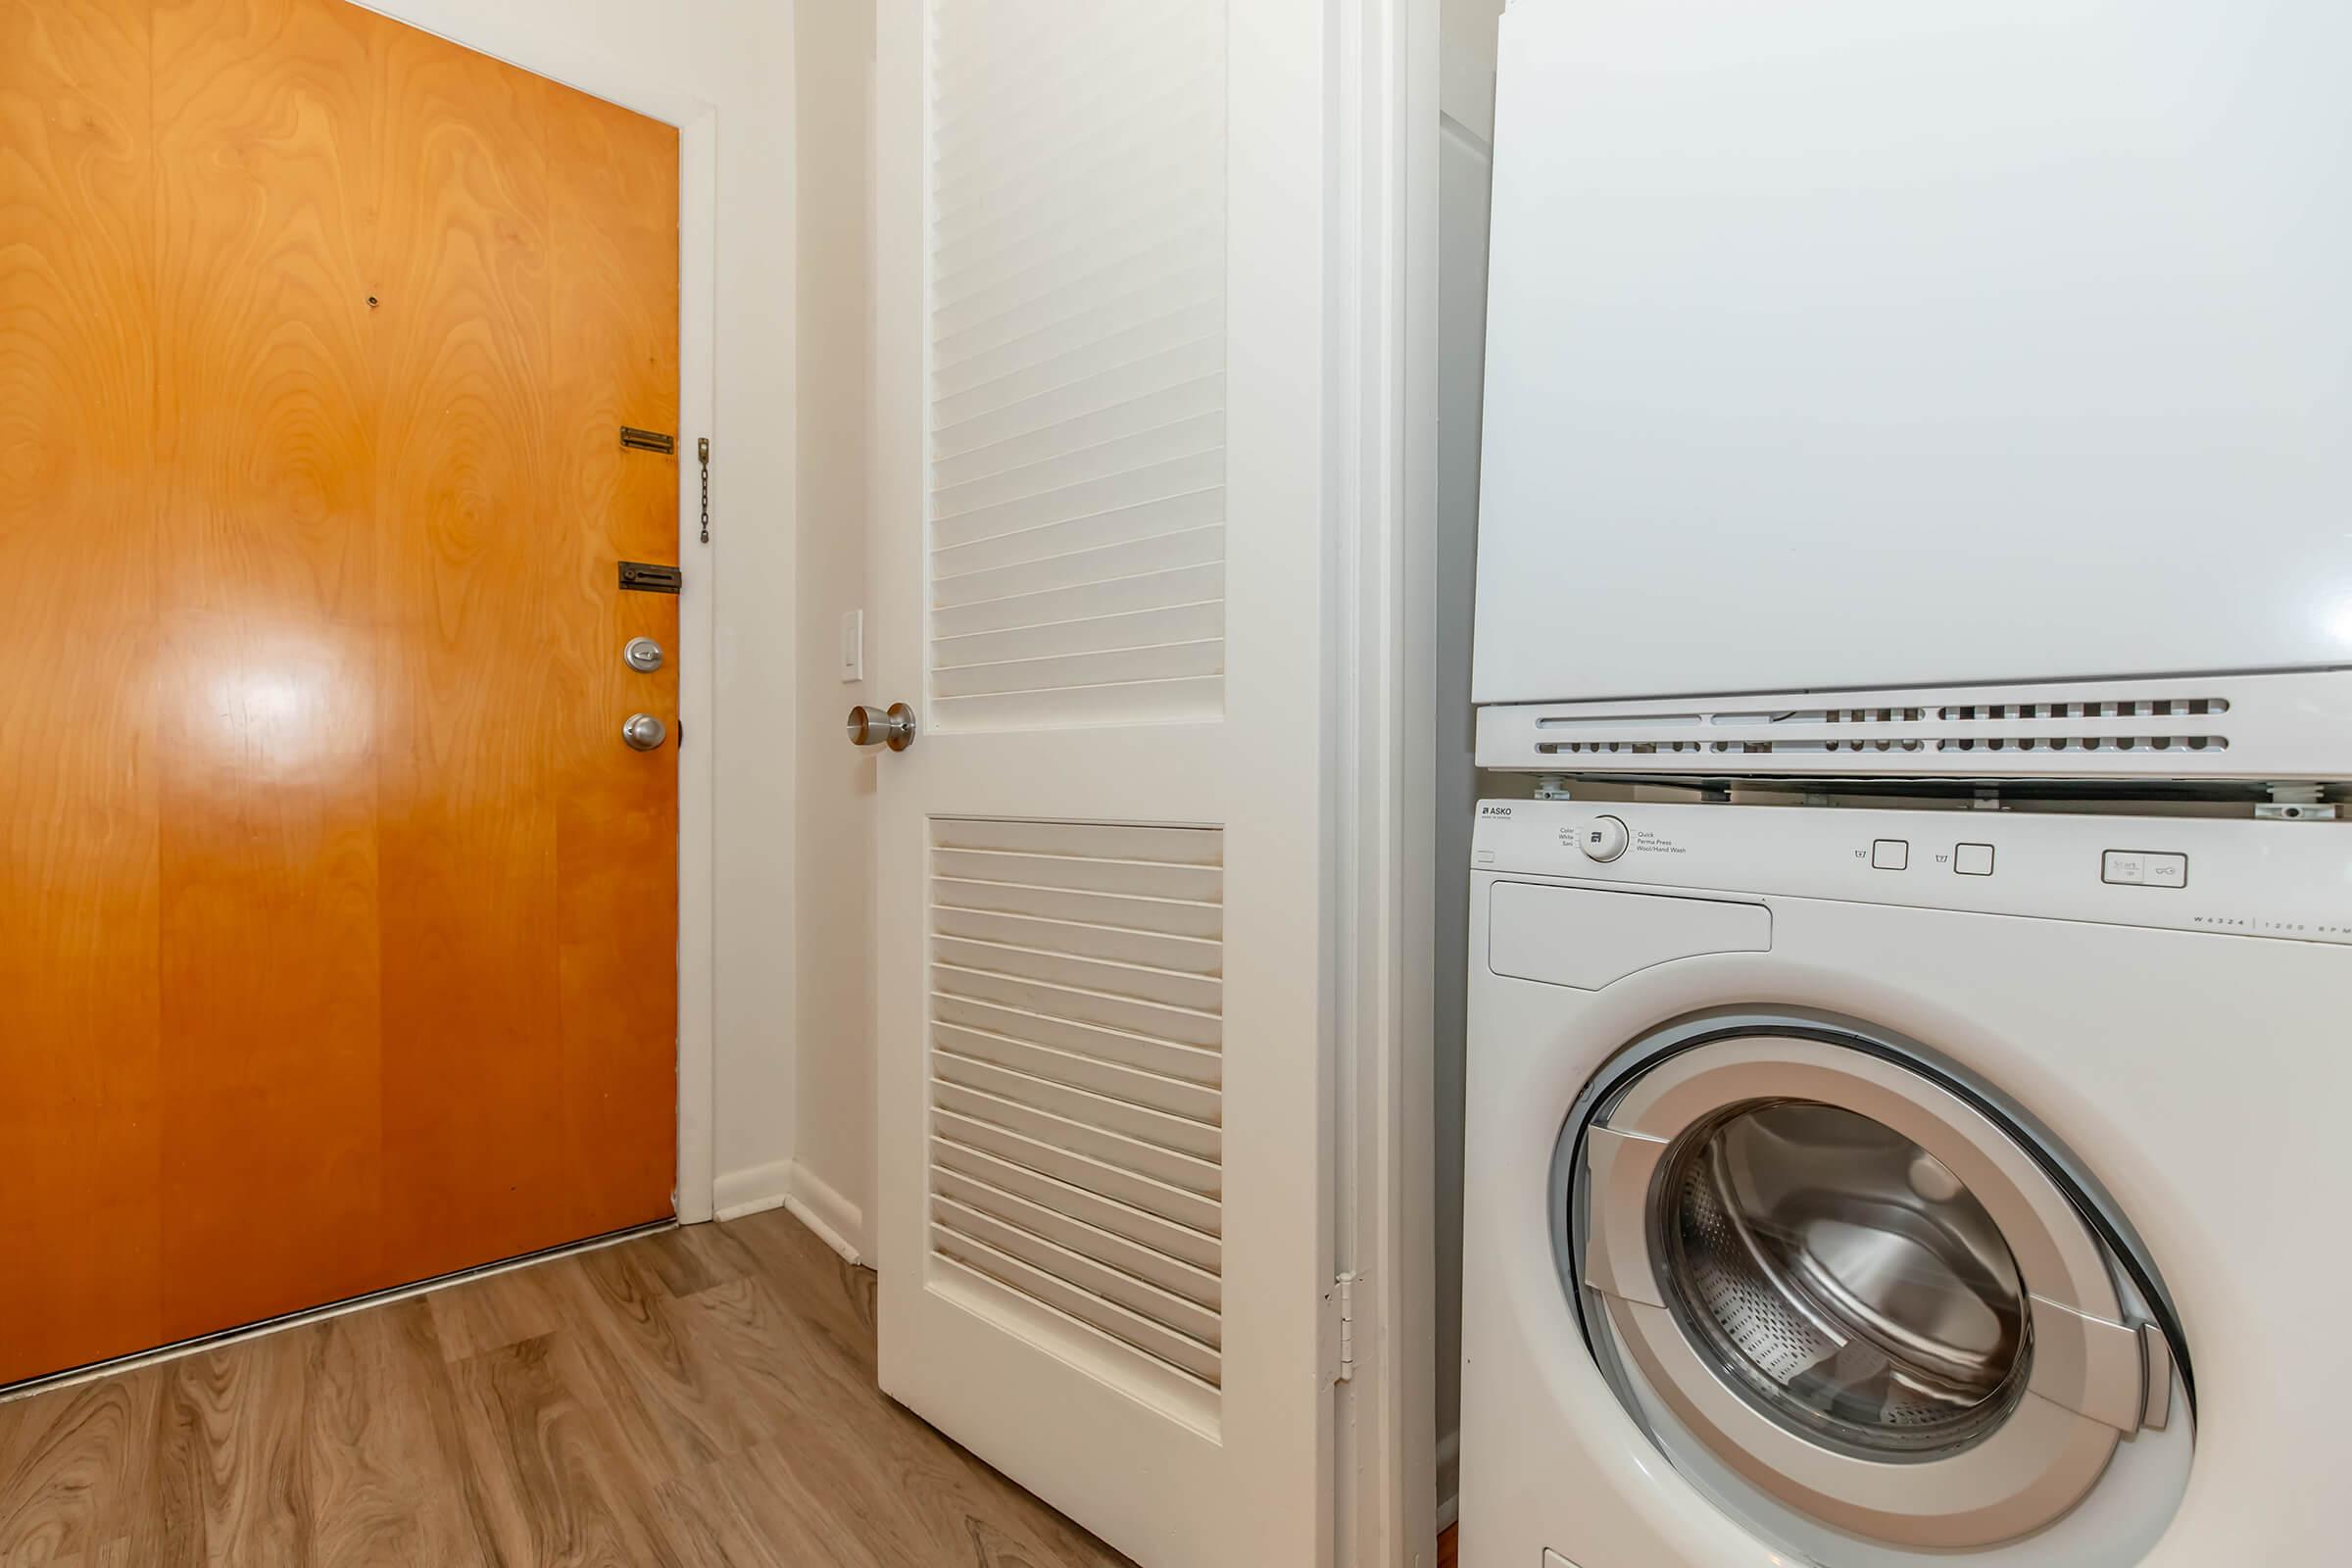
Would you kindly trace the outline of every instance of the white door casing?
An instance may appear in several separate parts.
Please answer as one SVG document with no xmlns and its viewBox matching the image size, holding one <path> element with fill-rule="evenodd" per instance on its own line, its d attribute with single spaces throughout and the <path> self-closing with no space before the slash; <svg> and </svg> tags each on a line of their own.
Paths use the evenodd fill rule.
<svg viewBox="0 0 2352 1568">
<path fill-rule="evenodd" d="M 880 767 L 876 921 L 882 1387 L 933 1424 L 1150 1568 L 1330 1561 L 1333 1396 L 1324 1306 L 1334 1275 L 1334 833 L 1327 331 L 1325 8 L 1293 0 L 1230 8 L 1182 0 L 884 0 L 877 24 L 873 692 L 918 710 L 918 740 Z"/>
</svg>

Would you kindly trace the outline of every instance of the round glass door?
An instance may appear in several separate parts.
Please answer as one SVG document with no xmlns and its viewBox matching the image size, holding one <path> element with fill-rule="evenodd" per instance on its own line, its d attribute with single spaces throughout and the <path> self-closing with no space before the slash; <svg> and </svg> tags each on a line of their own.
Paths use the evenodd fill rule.
<svg viewBox="0 0 2352 1568">
<path fill-rule="evenodd" d="M 2125 1436 L 2141 1430 L 2150 1394 L 2141 1327 L 2127 1319 L 2107 1251 L 2068 1197 L 2005 1125 L 1947 1084 L 1898 1057 L 1826 1038 L 1731 1030 L 1645 1059 L 1600 1100 L 1573 1143 L 1574 1286 L 1592 1294 L 1607 1354 L 1717 1460 L 1793 1514 L 1868 1541 L 1949 1551 L 2019 1540 L 2063 1518 L 2098 1481 Z"/>
<path fill-rule="evenodd" d="M 2015 1260 L 1990 1215 L 1946 1165 L 1901 1134 L 1864 1115 L 1823 1103 L 1781 1100 L 1740 1105 L 1687 1134 L 1661 1173 L 1657 1246 L 1668 1301 L 1687 1330 L 1705 1343 L 1755 1407 L 1815 1440 L 1881 1460 L 1936 1458 L 1968 1446 L 2002 1422 L 2026 1386 L 2031 1348 L 2025 1292 Z"/>
</svg>

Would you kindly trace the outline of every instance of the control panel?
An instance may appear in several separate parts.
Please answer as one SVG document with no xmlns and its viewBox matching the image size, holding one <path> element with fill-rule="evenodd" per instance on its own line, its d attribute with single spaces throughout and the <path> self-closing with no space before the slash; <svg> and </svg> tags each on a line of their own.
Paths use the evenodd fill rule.
<svg viewBox="0 0 2352 1568">
<path fill-rule="evenodd" d="M 2211 818 L 2008 812 L 1884 810 L 1728 805 L 1592 804 L 1569 801 L 1482 802 L 1472 849 L 1475 870 L 1665 888 L 1830 899 L 2352 945 L 2352 825 Z"/>
<path fill-rule="evenodd" d="M 2170 888 L 2186 888 L 2188 858 L 2183 854 L 2163 852 L 2110 850 L 2102 858 L 2102 880 L 2114 885 Z"/>
</svg>

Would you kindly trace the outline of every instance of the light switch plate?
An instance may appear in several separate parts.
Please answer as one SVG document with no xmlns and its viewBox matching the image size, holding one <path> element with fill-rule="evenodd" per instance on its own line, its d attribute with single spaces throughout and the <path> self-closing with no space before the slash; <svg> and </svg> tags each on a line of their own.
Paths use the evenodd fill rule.
<svg viewBox="0 0 2352 1568">
<path fill-rule="evenodd" d="M 843 612 L 840 623 L 839 646 L 840 680 L 844 683 L 861 682 L 863 678 L 862 610 L 851 610 Z"/>
</svg>

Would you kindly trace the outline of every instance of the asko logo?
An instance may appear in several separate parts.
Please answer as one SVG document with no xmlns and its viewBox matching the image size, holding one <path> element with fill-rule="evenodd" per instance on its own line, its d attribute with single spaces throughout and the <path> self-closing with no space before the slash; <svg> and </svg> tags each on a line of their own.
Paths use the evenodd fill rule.
<svg viewBox="0 0 2352 1568">
<path fill-rule="evenodd" d="M 1482 818 L 1499 817 L 1506 818 L 1512 816 L 1514 808 L 1506 805 L 1482 804 L 1479 808 L 1479 813 Z"/>
</svg>

